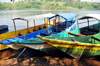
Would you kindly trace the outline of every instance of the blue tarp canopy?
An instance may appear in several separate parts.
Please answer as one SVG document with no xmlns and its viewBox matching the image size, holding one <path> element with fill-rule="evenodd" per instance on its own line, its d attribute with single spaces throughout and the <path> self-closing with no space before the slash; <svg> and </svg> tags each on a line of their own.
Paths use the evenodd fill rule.
<svg viewBox="0 0 100 66">
<path fill-rule="evenodd" d="M 59 14 L 56 14 L 56 15 L 49 18 L 50 19 L 55 18 L 53 17 L 59 16 L 63 18 L 68 21 L 77 16 L 75 15 L 77 14 L 71 13 L 63 13 Z"/>
</svg>

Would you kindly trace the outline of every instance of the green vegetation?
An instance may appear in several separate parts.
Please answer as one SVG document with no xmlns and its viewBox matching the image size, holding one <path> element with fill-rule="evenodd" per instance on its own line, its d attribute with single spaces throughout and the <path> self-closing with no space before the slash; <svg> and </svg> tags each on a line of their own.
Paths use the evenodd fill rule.
<svg viewBox="0 0 100 66">
<path fill-rule="evenodd" d="M 43 0 L 39 1 L 35 0 L 29 0 L 27 1 L 22 1 L 15 3 L 0 3 L 0 10 L 17 10 L 30 9 L 65 9 L 63 10 L 71 9 L 75 9 L 88 10 L 100 10 L 100 6 L 99 8 L 100 4 L 100 3 L 96 3 L 84 2 L 80 2 L 80 0 L 75 1 L 77 0 Z"/>
</svg>

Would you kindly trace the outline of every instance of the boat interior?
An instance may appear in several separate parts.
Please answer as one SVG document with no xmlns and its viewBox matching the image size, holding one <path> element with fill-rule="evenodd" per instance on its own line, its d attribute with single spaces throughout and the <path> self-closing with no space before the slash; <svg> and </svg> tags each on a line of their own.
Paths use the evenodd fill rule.
<svg viewBox="0 0 100 66">
<path fill-rule="evenodd" d="M 93 36 L 81 36 L 81 37 L 46 37 L 47 39 L 63 40 L 63 41 L 71 41 L 71 42 L 93 43 L 93 44 L 100 44 L 100 40 L 99 37 L 100 37 L 100 35 L 93 35 Z M 80 35 L 76 35 L 76 36 L 80 36 Z M 72 35 L 72 34 L 71 34 Z M 75 35 L 74 36 L 75 36 Z"/>
<path fill-rule="evenodd" d="M 66 20 L 65 22 L 61 22 L 57 24 L 57 28 L 56 30 L 56 25 L 51 28 L 52 30 L 52 32 L 61 32 L 65 30 L 65 29 L 69 27 L 74 23 L 76 22 L 74 21 L 68 21 L 68 23 L 66 23 Z M 67 27 L 67 25 L 68 25 L 68 26 Z"/>
<path fill-rule="evenodd" d="M 86 26 L 78 29 L 80 29 L 80 33 L 86 35 L 91 35 L 98 34 L 100 30 L 100 28 L 99 21 L 97 20 L 90 20 L 89 22 L 89 19 L 85 22 L 78 23 L 79 26 L 81 24 Z M 86 25 L 86 23 L 87 23 L 87 24 Z"/>
</svg>

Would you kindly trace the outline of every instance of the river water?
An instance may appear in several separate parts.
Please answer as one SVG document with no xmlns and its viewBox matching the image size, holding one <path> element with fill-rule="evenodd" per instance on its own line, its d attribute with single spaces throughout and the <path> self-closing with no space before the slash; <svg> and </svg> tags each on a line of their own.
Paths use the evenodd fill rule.
<svg viewBox="0 0 100 66">
<path fill-rule="evenodd" d="M 9 29 L 9 32 L 14 31 L 13 19 L 12 21 L 12 19 L 16 17 L 25 17 L 37 15 L 42 14 L 51 13 L 56 14 L 63 13 L 67 13 L 71 12 L 76 14 L 78 19 L 80 17 L 81 17 L 87 14 L 100 14 L 100 10 L 9 10 L 5 11 L 0 11 L 0 25 L 8 25 Z M 20 22 L 16 22 L 16 24 L 17 30 L 26 28 L 27 26 L 27 22 L 23 22 L 19 21 Z M 35 25 L 32 23 L 28 24 L 30 25 L 30 27 Z M 40 19 L 40 22 L 37 22 L 38 25 L 41 21 Z"/>
</svg>

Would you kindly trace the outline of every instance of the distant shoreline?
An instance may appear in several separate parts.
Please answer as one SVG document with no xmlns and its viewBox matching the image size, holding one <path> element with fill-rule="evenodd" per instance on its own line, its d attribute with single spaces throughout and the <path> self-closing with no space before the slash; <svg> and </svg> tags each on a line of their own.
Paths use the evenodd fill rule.
<svg viewBox="0 0 100 66">
<path fill-rule="evenodd" d="M 100 4 L 100 3 L 98 3 L 92 2 L 94 3 L 86 2 L 78 2 L 73 0 L 72 2 L 70 1 L 66 2 L 62 2 L 48 1 L 47 2 L 43 1 L 35 1 L 29 2 L 25 1 L 13 3 L 0 3 L 0 10 L 28 10 L 32 9 L 30 10 L 37 9 L 43 9 L 41 10 L 45 9 L 49 9 L 48 10 L 50 9 L 61 10 L 65 9 L 63 10 L 100 10 L 100 6 L 99 8 Z"/>
</svg>

